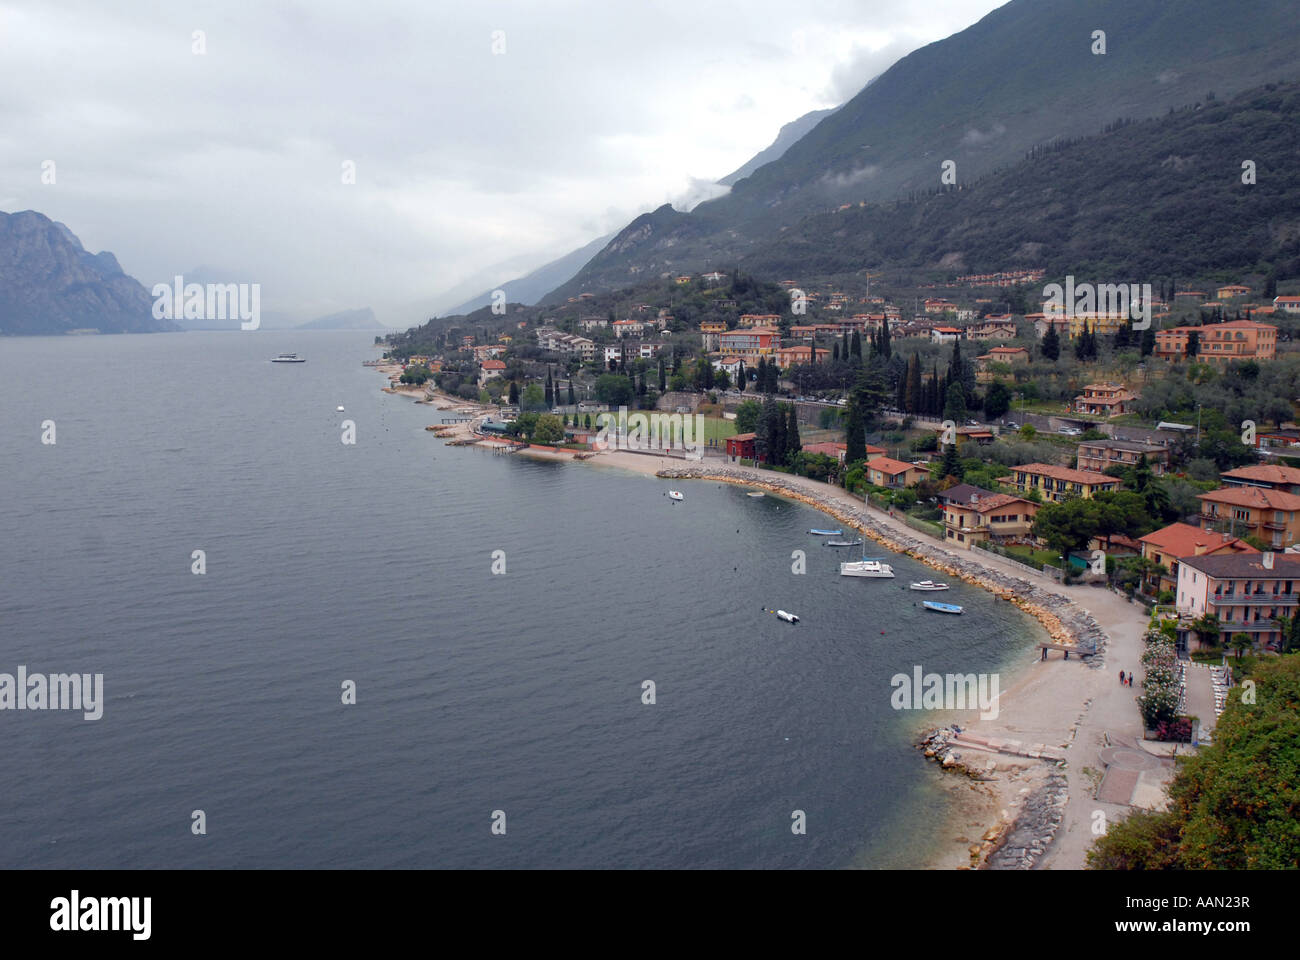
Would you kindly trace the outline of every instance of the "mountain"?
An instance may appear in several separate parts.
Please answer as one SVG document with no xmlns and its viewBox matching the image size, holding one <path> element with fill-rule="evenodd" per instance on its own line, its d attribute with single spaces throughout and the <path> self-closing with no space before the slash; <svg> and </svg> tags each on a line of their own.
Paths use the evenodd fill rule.
<svg viewBox="0 0 1300 960">
<path fill-rule="evenodd" d="M 535 304 L 548 292 L 571 278 L 597 253 L 607 245 L 612 238 L 612 234 L 592 241 L 584 246 L 542 266 L 518 278 L 499 285 L 497 289 L 502 289 L 511 303 Z M 490 304 L 493 292 L 489 290 L 447 311 L 445 315 L 464 315 Z"/>
<path fill-rule="evenodd" d="M 1069 273 L 1094 282 L 1154 282 L 1162 277 L 1220 277 L 1237 283 L 1246 274 L 1300 277 L 1300 83 L 1269 84 L 1227 100 L 1205 101 L 1160 118 L 1119 124 L 1105 133 L 1034 150 L 1019 163 L 962 188 L 808 217 L 746 257 L 747 268 L 759 275 L 808 277 L 858 272 L 865 266 L 942 275 L 1041 267 L 1052 277 Z M 1242 183 L 1242 159 L 1255 163 L 1255 184 Z"/>
<path fill-rule="evenodd" d="M 941 163 L 953 160 L 959 185 L 1018 161 L 1034 145 L 1093 134 L 1118 118 L 1147 119 L 1204 99 L 1211 91 L 1221 98 L 1261 84 L 1300 76 L 1291 0 L 1255 0 L 1247 4 L 1224 4 L 1214 0 L 1092 0 L 1013 0 L 965 30 L 905 56 L 773 160 L 736 183 L 727 195 L 701 204 L 688 214 L 671 214 L 663 208 L 634 220 L 572 280 L 549 293 L 543 302 L 560 302 L 580 292 L 614 288 L 649 277 L 736 265 L 805 215 L 829 212 L 846 203 L 885 201 L 940 186 Z M 1105 53 L 1094 53 L 1093 32 L 1105 30 Z"/>
<path fill-rule="evenodd" d="M 154 319 L 152 295 L 136 280 L 123 272 L 112 252 L 89 253 L 68 227 L 32 210 L 12 214 L 0 213 L 0 334 L 46 335 L 88 330 L 104 333 L 172 331 L 178 329 L 171 321 Z"/>
<path fill-rule="evenodd" d="M 720 185 L 731 186 L 755 172 L 758 168 L 778 159 L 797 141 L 809 132 L 825 117 L 835 112 L 835 107 L 810 112 L 795 120 L 783 125 L 772 144 L 756 155 L 735 171 L 717 181 Z"/>
<path fill-rule="evenodd" d="M 359 309 L 342 311 L 299 324 L 298 329 L 323 330 L 388 330 L 389 328 L 377 320 L 372 309 L 368 307 Z"/>
</svg>

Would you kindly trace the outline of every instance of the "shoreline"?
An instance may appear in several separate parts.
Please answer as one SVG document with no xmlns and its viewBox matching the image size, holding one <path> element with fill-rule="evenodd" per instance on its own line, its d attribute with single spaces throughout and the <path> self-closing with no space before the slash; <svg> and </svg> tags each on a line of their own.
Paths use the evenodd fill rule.
<svg viewBox="0 0 1300 960">
<path fill-rule="evenodd" d="M 600 465 L 664 479 L 699 479 L 755 488 L 808 505 L 890 549 L 1014 604 L 1047 632 L 1047 642 L 1095 652 L 1086 660 L 1051 651 L 1046 660 L 1028 659 L 1037 644 L 1023 652 L 1025 662 L 1011 661 L 1011 683 L 1000 695 L 998 717 L 985 720 L 932 711 L 917 719 L 911 737 L 918 752 L 940 765 L 938 784 L 950 799 L 944 818 L 927 831 L 933 843 L 918 866 L 924 869 L 1082 869 L 1092 840 L 1092 814 L 1102 808 L 1109 819 L 1123 819 L 1131 808 L 1096 801 L 1093 764 L 1100 767 L 1096 754 L 1117 735 L 1141 739 L 1142 731 L 1132 694 L 1116 693 L 1102 668 L 1111 660 L 1127 668 L 1138 661 L 1145 619 L 1131 602 L 1105 588 L 1061 584 L 1016 562 L 982 550 L 952 550 L 839 488 L 805 478 L 724 463 L 715 464 L 627 451 L 604 451 L 578 459 L 571 450 L 521 448 L 514 452 L 541 459 Z M 443 442 L 491 448 L 502 444 L 479 436 L 467 421 L 446 434 Z M 492 409 L 435 393 L 429 402 L 478 410 L 475 421 Z M 960 722 L 963 735 L 954 739 L 950 726 Z"/>
</svg>

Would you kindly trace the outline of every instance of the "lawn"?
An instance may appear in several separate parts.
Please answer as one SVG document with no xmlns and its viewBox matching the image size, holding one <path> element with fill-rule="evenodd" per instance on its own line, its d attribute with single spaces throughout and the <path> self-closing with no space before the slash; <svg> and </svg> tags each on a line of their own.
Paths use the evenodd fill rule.
<svg viewBox="0 0 1300 960">
<path fill-rule="evenodd" d="M 1053 551 L 1043 550 L 1035 550 L 1022 546 L 1007 546 L 1005 552 L 1038 566 L 1049 565 L 1060 568 L 1062 562 L 1059 555 Z"/>
</svg>

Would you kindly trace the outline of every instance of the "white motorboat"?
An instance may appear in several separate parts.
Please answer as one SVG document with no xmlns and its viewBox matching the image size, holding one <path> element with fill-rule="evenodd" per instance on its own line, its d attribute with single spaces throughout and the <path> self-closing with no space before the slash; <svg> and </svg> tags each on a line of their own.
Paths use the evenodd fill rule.
<svg viewBox="0 0 1300 960">
<path fill-rule="evenodd" d="M 672 499 L 678 501 L 684 501 L 684 495 L 680 491 L 670 490 L 667 495 Z"/>
<path fill-rule="evenodd" d="M 865 559 L 858 561 L 840 563 L 840 576 L 848 576 L 870 578 L 894 578 L 895 576 L 891 566 L 878 560 Z"/>
<path fill-rule="evenodd" d="M 766 495 L 762 492 L 749 492 L 745 495 L 752 498 L 761 498 Z"/>
<path fill-rule="evenodd" d="M 791 623 L 796 623 L 800 620 L 798 616 L 783 610 L 778 609 L 776 612 L 778 618 Z"/>
<path fill-rule="evenodd" d="M 949 585 L 945 583 L 940 583 L 929 580 L 910 583 L 910 589 L 914 591 L 943 591 L 949 589 Z"/>
<path fill-rule="evenodd" d="M 280 363 L 300 363 L 305 362 L 305 358 L 301 358 L 295 353 L 283 353 L 272 359 L 271 362 Z"/>
</svg>

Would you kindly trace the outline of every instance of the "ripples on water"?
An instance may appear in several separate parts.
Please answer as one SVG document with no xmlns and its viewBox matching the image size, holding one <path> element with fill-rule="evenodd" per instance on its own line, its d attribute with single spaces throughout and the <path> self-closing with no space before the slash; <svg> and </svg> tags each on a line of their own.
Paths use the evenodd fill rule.
<svg viewBox="0 0 1300 960">
<path fill-rule="evenodd" d="M 889 709 L 889 676 L 913 667 L 981 673 L 1015 659 L 1034 627 L 1020 612 L 962 584 L 945 597 L 968 607 L 958 623 L 922 611 L 905 583 L 929 572 L 899 556 L 893 583 L 839 578 L 840 555 L 805 532 L 826 518 L 801 505 L 699 481 L 673 506 L 658 479 L 446 447 L 422 429 L 438 412 L 380 392 L 381 376 L 359 363 L 373 354 L 364 335 L 265 333 L 7 340 L 0 343 L 0 431 L 5 495 L 0 503 L 0 670 L 103 672 L 107 703 L 98 723 L 67 713 L 0 712 L 11 779 L 0 815 L 0 867 L 786 867 L 909 866 L 925 856 L 924 826 L 943 814 L 941 792 L 908 744 L 912 717 Z M 795 627 L 761 611 L 775 605 L 801 614 Z M 272 366 L 267 358 L 296 349 L 308 363 Z M 339 443 L 342 419 L 357 421 L 357 446 Z M 190 835 L 192 810 L 206 811 L 208 836 Z M 39 444 L 43 419 L 57 421 L 57 445 Z M 808 575 L 791 575 L 793 549 L 807 551 Z M 507 811 L 507 836 L 489 833 L 494 809 Z M 807 812 L 808 835 L 791 835 L 793 809 Z M 190 574 L 192 550 L 206 550 L 207 574 Z M 342 681 L 357 682 L 358 704 L 340 704 Z M 507 575 L 489 573 L 494 549 L 506 550 Z M 642 680 L 657 682 L 657 704 L 641 704 Z"/>
</svg>

